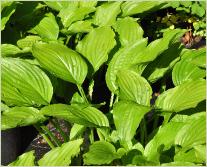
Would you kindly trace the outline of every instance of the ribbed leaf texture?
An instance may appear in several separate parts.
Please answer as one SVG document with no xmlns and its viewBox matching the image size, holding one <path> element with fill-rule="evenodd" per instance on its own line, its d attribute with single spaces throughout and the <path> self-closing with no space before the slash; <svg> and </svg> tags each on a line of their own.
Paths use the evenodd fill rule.
<svg viewBox="0 0 207 167">
<path fill-rule="evenodd" d="M 34 151 L 30 151 L 30 152 L 25 153 L 20 156 L 13 162 L 8 165 L 10 166 L 35 166 L 34 161 L 35 160 Z"/>
</svg>

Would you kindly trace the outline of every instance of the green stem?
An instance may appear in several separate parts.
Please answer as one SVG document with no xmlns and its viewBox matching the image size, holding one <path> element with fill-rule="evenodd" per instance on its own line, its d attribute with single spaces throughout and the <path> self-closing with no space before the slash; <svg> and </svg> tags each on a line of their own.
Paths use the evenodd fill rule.
<svg viewBox="0 0 207 167">
<path fill-rule="evenodd" d="M 111 93 L 110 103 L 109 108 L 111 109 L 113 105 L 114 97 L 114 93 Z"/>
<path fill-rule="evenodd" d="M 37 125 L 33 125 L 44 139 L 48 144 L 51 148 L 51 149 L 55 148 L 55 147 L 48 137 L 47 136 L 47 135 L 43 133 L 41 128 L 36 124 Z"/>
<path fill-rule="evenodd" d="M 67 39 L 65 45 L 68 45 L 68 43 L 70 39 L 71 36 L 67 36 Z"/>
<path fill-rule="evenodd" d="M 85 102 L 89 104 L 88 100 L 87 99 L 83 89 L 82 86 L 77 84 L 78 89 L 82 97 L 83 99 L 84 97 Z"/>
<path fill-rule="evenodd" d="M 46 126 L 42 125 L 43 126 L 39 126 L 47 133 L 45 134 L 48 134 L 50 138 L 54 141 L 57 146 L 61 146 L 61 143 L 60 142 L 52 133 Z"/>
<path fill-rule="evenodd" d="M 94 135 L 93 128 L 91 128 L 90 131 L 91 132 L 89 136 L 90 142 L 91 144 L 94 143 Z"/>
<path fill-rule="evenodd" d="M 53 121 L 52 119 L 50 120 L 55 127 L 60 133 L 64 140 L 64 142 L 68 142 L 69 141 L 68 137 L 65 133 L 61 128 L 59 124 L 57 119 L 55 117 Z"/>
</svg>

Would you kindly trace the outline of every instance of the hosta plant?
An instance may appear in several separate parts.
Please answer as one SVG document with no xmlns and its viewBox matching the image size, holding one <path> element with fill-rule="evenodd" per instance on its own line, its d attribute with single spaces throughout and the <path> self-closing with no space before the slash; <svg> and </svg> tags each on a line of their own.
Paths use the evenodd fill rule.
<svg viewBox="0 0 207 167">
<path fill-rule="evenodd" d="M 111 165 L 166 166 L 183 166 L 205 165 L 206 159 L 206 134 L 205 130 L 206 120 L 205 104 L 206 94 L 206 82 L 205 77 L 206 71 L 205 48 L 196 49 L 186 49 L 184 45 L 180 43 L 180 39 L 187 30 L 185 29 L 168 27 L 161 31 L 161 37 L 157 38 L 147 37 L 142 26 L 145 18 L 157 11 L 165 11 L 172 8 L 174 4 L 170 2 L 158 1 L 144 1 L 140 2 L 132 1 L 123 2 L 91 1 L 61 1 L 27 2 L 2 2 L 1 17 L 2 42 L 1 47 L 1 86 L 2 90 L 1 99 L 1 130 L 33 125 L 48 144 L 51 150 L 39 159 L 35 159 L 35 152 L 32 150 L 21 155 L 8 165 L 15 166 L 58 166 L 79 165 Z M 62 134 L 64 141 L 59 141 L 47 127 L 47 123 L 52 123 Z M 69 137 L 60 127 L 57 120 L 63 120 L 67 122 L 70 128 Z"/>
</svg>

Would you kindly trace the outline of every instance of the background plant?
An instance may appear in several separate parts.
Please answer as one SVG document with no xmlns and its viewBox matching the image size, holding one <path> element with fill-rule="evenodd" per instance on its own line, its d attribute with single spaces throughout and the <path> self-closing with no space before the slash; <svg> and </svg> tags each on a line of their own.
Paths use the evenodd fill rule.
<svg viewBox="0 0 207 167">
<path fill-rule="evenodd" d="M 3 2 L 1 10 L 2 16 L 1 22 L 2 38 L 1 50 L 2 56 L 2 97 L 1 110 L 2 122 L 1 126 L 2 130 L 24 126 L 33 125 L 47 142 L 52 149 L 39 160 L 35 160 L 34 151 L 26 152 L 9 165 L 21 166 L 25 165 L 56 166 L 64 166 L 72 164 L 79 165 L 100 165 L 104 164 L 117 165 L 187 165 L 205 165 L 206 159 L 205 151 L 206 147 L 205 129 L 206 119 L 205 108 L 206 88 L 205 75 L 206 71 L 205 58 L 206 48 L 195 50 L 186 49 L 180 42 L 180 37 L 189 29 L 189 24 L 193 24 L 196 33 L 204 37 L 205 31 L 205 2 L 160 2 L 156 1 L 136 2 L 105 2 L 91 1 L 51 2 Z M 62 144 L 46 126 L 49 121 L 61 132 L 64 139 Z M 71 128 L 69 137 L 59 128 L 57 119 L 63 119 L 69 123 Z M 184 16 L 184 26 L 179 26 L 177 19 L 182 20 Z M 155 12 L 157 21 L 153 16 Z M 196 23 L 200 24 L 196 29 Z M 197 18 L 193 22 L 192 18 Z M 152 28 L 156 25 L 156 29 Z"/>
</svg>

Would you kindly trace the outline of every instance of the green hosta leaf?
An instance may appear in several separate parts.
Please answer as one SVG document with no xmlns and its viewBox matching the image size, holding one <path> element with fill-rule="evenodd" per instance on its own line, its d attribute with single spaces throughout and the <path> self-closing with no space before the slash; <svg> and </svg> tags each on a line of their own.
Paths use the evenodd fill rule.
<svg viewBox="0 0 207 167">
<path fill-rule="evenodd" d="M 80 55 L 76 52 L 72 50 L 61 44 L 53 43 L 47 44 L 37 43 L 33 45 L 32 51 L 33 55 L 40 63 L 43 67 L 56 76 L 66 81 L 68 81 L 77 84 L 82 84 L 87 74 L 87 65 Z"/>
<path fill-rule="evenodd" d="M 205 150 L 206 146 L 204 145 L 199 145 L 195 147 L 200 149 L 198 150 L 200 152 L 197 152 L 197 150 L 194 149 L 196 148 L 191 149 L 187 151 L 183 150 L 184 151 L 179 151 L 174 157 L 174 161 L 185 162 L 200 163 L 205 163 L 206 158 L 205 153 L 206 155 L 206 148 Z"/>
<path fill-rule="evenodd" d="M 32 107 L 13 107 L 3 112 L 3 114 L 1 116 L 2 120 L 1 125 L 1 129 L 3 130 L 17 127 L 18 126 L 26 126 L 34 124 L 38 122 L 41 122 L 45 120 L 44 116 L 38 112 L 40 111 Z"/>
<path fill-rule="evenodd" d="M 10 108 L 5 104 L 1 102 L 1 111 L 5 111 L 6 110 Z"/>
<path fill-rule="evenodd" d="M 94 17 L 94 23 L 97 25 L 102 26 L 109 25 L 113 25 L 115 23 L 117 15 L 121 12 L 120 7 L 120 6 L 122 2 L 107 2 L 105 3 L 100 6 L 98 6 Z"/>
<path fill-rule="evenodd" d="M 2 61 L 1 68 L 2 80 L 1 84 L 2 88 L 2 100 L 8 105 L 26 106 L 39 105 L 47 105 L 49 104 L 52 97 L 53 92 L 53 88 L 50 80 L 46 74 L 40 69 L 36 66 L 29 63 L 23 60 L 11 58 L 5 58 L 0 61 Z"/>
<path fill-rule="evenodd" d="M 82 20 L 90 13 L 95 11 L 95 8 L 93 7 L 80 7 L 80 8 L 69 6 L 66 8 L 64 8 L 60 10 L 59 16 L 61 19 L 62 23 L 66 29 L 68 27 L 74 22 L 77 21 Z"/>
<path fill-rule="evenodd" d="M 130 67 L 133 63 L 134 59 L 138 57 L 142 52 L 145 47 L 146 47 L 147 43 L 147 39 L 141 39 L 143 40 L 139 40 L 132 45 L 122 48 L 114 55 L 109 64 L 106 74 L 106 82 L 109 89 L 114 93 L 116 93 L 118 86 L 116 80 L 117 74 L 119 70 L 126 69 Z"/>
<path fill-rule="evenodd" d="M 69 1 L 46 1 L 43 3 L 47 4 L 47 6 L 57 11 L 59 11 L 64 8 L 69 7 L 67 6 L 71 5 L 71 2 Z M 75 3 L 74 4 L 75 6 Z"/>
<path fill-rule="evenodd" d="M 80 147 L 83 142 L 83 139 L 80 139 L 72 141 L 62 144 L 62 146 L 61 147 L 57 147 L 53 149 L 44 155 L 38 162 L 39 165 L 42 166 L 65 166 L 70 165 L 71 161 L 72 158 L 77 155 L 80 151 Z"/>
<path fill-rule="evenodd" d="M 113 115 L 114 121 L 119 138 L 123 141 L 129 141 L 133 138 L 141 120 L 144 116 L 150 109 L 149 107 L 142 106 L 137 104 L 133 102 L 127 101 L 121 101 L 117 103 L 116 103 L 113 110 Z"/>
<path fill-rule="evenodd" d="M 184 61 L 186 60 L 181 60 L 181 61 L 177 63 L 174 67 L 172 72 L 172 76 L 173 82 L 176 86 L 181 84 L 186 81 L 191 80 L 195 80 L 200 78 L 204 78 L 206 74 L 205 70 L 204 70 L 200 68 L 195 65 L 194 65 L 190 62 Z"/>
<path fill-rule="evenodd" d="M 118 76 L 118 84 L 120 88 L 120 99 L 130 100 L 135 102 L 141 105 L 148 106 L 150 106 L 150 101 L 152 93 L 152 91 L 151 87 L 145 78 L 144 78 L 135 72 L 128 70 L 122 70 L 118 73 L 117 78 Z"/>
<path fill-rule="evenodd" d="M 82 125 L 76 124 L 74 124 L 71 129 L 70 132 L 70 140 L 75 140 L 73 139 L 81 138 L 84 131 L 85 131 L 86 127 Z"/>
<path fill-rule="evenodd" d="M 89 1 L 79 1 L 79 6 L 82 7 L 95 7 L 97 4 L 97 0 L 91 0 Z"/>
<path fill-rule="evenodd" d="M 198 118 L 199 119 L 194 119 L 194 120 L 187 124 L 180 130 L 176 136 L 175 143 L 176 144 L 180 145 L 183 148 L 190 148 L 196 145 L 203 144 L 207 143 L 206 142 L 206 131 L 205 133 L 206 125 L 206 117 L 204 114 L 203 116 Z"/>
<path fill-rule="evenodd" d="M 13 162 L 8 165 L 10 166 L 35 166 L 34 161 L 35 160 L 34 151 L 30 151 L 30 152 L 25 153 L 20 156 Z"/>
<path fill-rule="evenodd" d="M 38 25 L 37 25 L 31 30 L 34 31 L 43 39 L 46 40 L 57 40 L 59 33 L 59 27 L 55 19 L 55 16 L 51 13 L 47 13 L 49 14 L 46 14 L 44 18 L 40 21 Z"/>
<path fill-rule="evenodd" d="M 79 42 L 76 48 L 79 53 L 80 53 L 90 62 L 94 69 L 94 72 L 96 72 L 103 63 L 107 61 L 108 57 L 108 54 L 115 45 L 116 43 L 115 38 L 114 40 L 115 35 L 111 28 L 107 26 L 103 26 L 105 27 L 96 28 L 94 29 L 85 36 L 83 40 Z"/>
<path fill-rule="evenodd" d="M 199 102 L 203 101 L 206 97 L 206 92 L 205 94 L 206 86 L 206 81 L 202 79 L 198 80 L 192 81 L 187 81 L 184 83 L 174 88 L 168 90 L 160 95 L 156 101 L 156 106 L 164 111 L 177 112 L 187 109 L 196 107 Z"/>
<path fill-rule="evenodd" d="M 83 33 L 90 32 L 93 28 L 91 24 L 92 24 L 92 22 L 87 20 L 83 21 L 78 21 L 72 24 L 71 25 L 68 29 L 68 32 L 73 33 L 81 33 L 79 32 Z"/>
<path fill-rule="evenodd" d="M 117 31 L 119 35 L 119 39 L 123 47 L 124 46 L 125 46 L 143 38 L 143 33 L 144 33 L 141 27 L 134 18 L 128 17 L 126 17 L 122 19 L 119 19 L 116 23 L 114 27 L 116 31 Z"/>
<path fill-rule="evenodd" d="M 181 56 L 182 56 L 182 59 L 202 68 L 206 68 L 206 49 L 204 48 L 202 48 L 198 50 L 194 50 L 184 49 Z"/>
<path fill-rule="evenodd" d="M 126 16 L 142 13 L 147 11 L 148 12 L 154 8 L 157 7 L 157 9 L 158 9 L 165 5 L 166 3 L 161 2 L 157 1 L 149 1 L 143 2 L 131 1 L 127 1 L 129 2 L 124 2 L 121 6 L 122 12 L 122 16 Z"/>
<path fill-rule="evenodd" d="M 11 44 L 1 44 L 1 56 L 4 57 L 16 57 L 20 54 L 24 53 L 26 52 L 22 50 L 16 46 Z"/>
<path fill-rule="evenodd" d="M 24 49 L 29 48 L 27 49 L 31 50 L 32 46 L 35 42 L 39 41 L 42 39 L 38 36 L 34 36 L 30 35 L 31 36 L 26 36 L 26 37 L 17 41 L 17 46 L 22 49 Z"/>
<path fill-rule="evenodd" d="M 184 162 L 180 161 L 182 162 L 177 161 L 177 162 L 164 163 L 160 165 L 163 166 L 195 166 L 196 164 L 189 162 Z"/>
<path fill-rule="evenodd" d="M 184 123 L 178 122 L 169 122 L 171 123 L 167 123 L 165 126 L 161 126 L 156 134 L 150 142 L 146 145 L 145 149 L 144 154 L 147 158 L 147 160 L 154 161 L 160 162 L 159 161 L 160 153 L 165 150 L 168 150 L 174 143 L 176 134 L 177 134 L 180 129 L 181 128 L 182 128 Z"/>
<path fill-rule="evenodd" d="M 3 7 L 3 9 L 1 11 L 1 31 L 4 30 L 6 24 L 13 13 L 15 12 L 17 4 L 16 2 L 3 2 L 1 3 Z"/>
<path fill-rule="evenodd" d="M 109 126 L 109 123 L 107 118 L 102 112 L 97 109 L 93 107 L 82 105 L 81 104 L 75 105 L 69 106 L 71 105 L 57 104 L 52 104 L 54 105 L 47 106 L 41 109 L 41 113 L 44 115 L 49 116 L 53 116 L 55 117 L 64 119 L 70 121 L 68 122 L 76 123 L 82 125 L 95 127 L 98 126 Z"/>
<path fill-rule="evenodd" d="M 98 142 L 94 142 L 90 147 L 89 150 L 90 151 L 85 154 L 84 155 L 84 164 L 89 165 L 96 165 L 109 164 L 115 159 L 119 158 L 118 154 L 116 152 L 115 147 L 111 144 L 105 141 L 96 141 Z"/>
<path fill-rule="evenodd" d="M 192 12 L 192 14 L 196 14 L 197 16 L 201 17 L 205 15 L 205 8 L 204 8 L 197 3 L 193 3 L 191 8 Z"/>
</svg>

